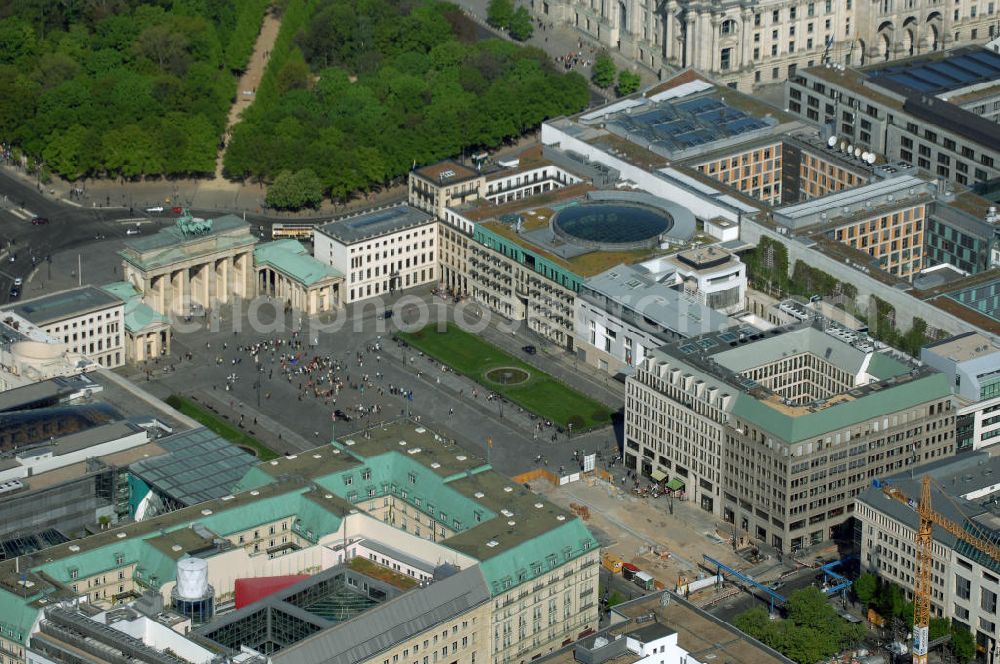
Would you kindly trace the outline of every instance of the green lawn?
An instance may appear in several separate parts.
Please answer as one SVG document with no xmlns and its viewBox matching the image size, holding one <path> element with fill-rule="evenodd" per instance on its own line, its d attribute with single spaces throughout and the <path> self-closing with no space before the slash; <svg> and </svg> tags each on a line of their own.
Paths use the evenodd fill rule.
<svg viewBox="0 0 1000 664">
<path fill-rule="evenodd" d="M 414 333 L 400 333 L 399 336 L 413 346 L 479 383 L 489 390 L 503 394 L 506 398 L 543 418 L 565 427 L 572 422 L 574 431 L 610 423 L 611 410 L 602 404 L 572 389 L 537 369 L 450 323 L 444 332 L 440 332 L 432 325 Z M 487 379 L 485 373 L 497 367 L 511 367 L 526 370 L 531 376 L 526 382 L 508 386 L 499 385 Z"/>
<path fill-rule="evenodd" d="M 197 421 L 218 435 L 234 444 L 249 448 L 255 451 L 259 459 L 265 461 L 277 458 L 278 454 L 233 424 L 217 415 L 201 405 L 185 397 L 177 395 L 172 395 L 165 400 L 170 406 Z"/>
</svg>

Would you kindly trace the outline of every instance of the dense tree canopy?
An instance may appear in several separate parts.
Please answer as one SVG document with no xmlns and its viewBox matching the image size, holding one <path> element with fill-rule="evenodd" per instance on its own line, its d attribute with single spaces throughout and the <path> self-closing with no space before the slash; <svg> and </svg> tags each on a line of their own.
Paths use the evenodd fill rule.
<svg viewBox="0 0 1000 664">
<path fill-rule="evenodd" d="M 244 68 L 256 38 L 268 0 L 59 0 L 12 0 L 0 8 L 0 139 L 23 150 L 31 158 L 44 161 L 50 170 L 71 179 L 93 174 L 133 177 L 146 174 L 190 175 L 212 173 L 217 149 L 235 87 L 233 72 Z"/>
<path fill-rule="evenodd" d="M 258 90 L 257 99 L 234 130 L 224 163 L 228 175 L 273 180 L 282 171 L 310 168 L 333 197 L 341 198 L 379 185 L 406 173 L 413 165 L 429 163 L 461 153 L 463 149 L 497 145 L 539 124 L 543 119 L 576 111 L 587 105 L 587 82 L 577 74 L 560 75 L 541 51 L 495 40 L 461 44 L 454 36 L 452 25 L 458 12 L 452 5 L 426 0 L 344 0 L 320 5 L 313 0 L 289 0 L 267 74 Z"/>
<path fill-rule="evenodd" d="M 822 592 L 814 587 L 808 587 L 790 594 L 786 604 L 787 618 L 783 620 L 771 620 L 766 609 L 758 606 L 737 616 L 733 623 L 736 627 L 797 662 L 809 664 L 823 660 L 859 642 L 866 631 L 862 624 L 851 624 L 839 617 Z"/>
</svg>

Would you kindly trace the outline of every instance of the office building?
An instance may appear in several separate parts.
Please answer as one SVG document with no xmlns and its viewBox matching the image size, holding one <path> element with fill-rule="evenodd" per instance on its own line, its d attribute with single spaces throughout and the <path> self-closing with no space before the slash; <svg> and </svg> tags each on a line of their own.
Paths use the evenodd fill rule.
<svg viewBox="0 0 1000 664">
<path fill-rule="evenodd" d="M 926 345 L 921 351 L 921 360 L 926 364 L 942 372 L 951 379 L 958 402 L 956 416 L 956 449 L 960 452 L 979 449 L 1000 442 L 1000 347 L 982 335 L 971 332 Z"/>
<path fill-rule="evenodd" d="M 842 536 L 839 527 L 853 515 L 855 497 L 875 477 L 954 454 L 954 414 L 948 377 L 926 368 L 918 368 L 876 347 L 868 338 L 819 318 L 809 323 L 777 327 L 765 333 L 746 327 L 675 342 L 652 352 L 627 382 L 624 465 L 658 481 L 669 481 L 703 509 L 718 515 L 758 541 L 787 552 Z"/>
<path fill-rule="evenodd" d="M 29 560 L 0 562 L 0 647 L 15 664 L 23 664 L 46 608 L 64 600 L 82 599 L 103 610 L 152 591 L 168 606 L 191 619 L 198 632 L 216 643 L 224 654 L 235 655 L 241 643 L 254 644 L 272 658 L 298 662 L 297 655 L 346 647 L 333 661 L 377 663 L 403 654 L 442 652 L 464 663 L 529 661 L 597 629 L 598 545 L 579 519 L 494 472 L 484 461 L 463 453 L 454 443 L 423 427 L 402 421 L 313 450 L 261 463 L 252 468 L 229 494 L 44 550 Z M 308 573 L 312 578 L 225 616 L 214 617 L 233 603 L 238 579 Z"/>
<path fill-rule="evenodd" d="M 817 66 L 801 70 L 789 79 L 786 89 L 786 106 L 789 112 L 824 127 L 827 134 L 839 143 L 845 143 L 889 161 L 901 160 L 917 167 L 931 176 L 970 186 L 989 181 L 1000 175 L 1000 141 L 991 114 L 1000 98 L 1000 54 L 978 47 L 970 47 L 948 52 L 922 56 L 905 62 L 862 68 Z M 961 102 L 970 95 L 989 97 L 974 103 L 969 111 Z"/>
<path fill-rule="evenodd" d="M 85 286 L 21 301 L 2 310 L 17 315 L 64 344 L 68 352 L 88 356 L 102 366 L 110 368 L 122 366 L 126 362 L 123 325 L 124 313 L 124 302 L 113 295 L 93 286 Z"/>
<path fill-rule="evenodd" d="M 910 279 L 922 269 L 924 236 L 928 203 L 931 199 L 933 188 L 926 182 L 910 175 L 900 175 L 859 187 L 844 190 L 804 202 L 775 209 L 772 216 L 776 223 L 795 233 L 820 233 L 837 242 L 857 251 L 856 256 L 869 256 L 872 265 L 883 271 L 904 279 Z"/>
<path fill-rule="evenodd" d="M 912 598 L 915 573 L 916 550 L 915 537 L 920 521 L 914 508 L 885 496 L 882 489 L 890 487 L 915 501 L 920 499 L 922 476 L 930 475 L 932 507 L 938 515 L 983 538 L 995 542 L 1000 532 L 1000 517 L 997 510 L 1000 460 L 983 452 L 975 452 L 928 465 L 916 471 L 884 476 L 878 484 L 865 490 L 857 497 L 855 542 L 859 550 L 862 570 L 871 572 L 902 587 L 907 597 Z M 987 653 L 987 661 L 995 656 L 997 645 L 997 598 L 1000 594 L 1000 562 L 960 540 L 944 528 L 934 524 L 932 531 L 931 615 L 948 619 L 971 630 L 978 646 Z"/>
<path fill-rule="evenodd" d="M 929 207 L 924 244 L 924 261 L 926 267 L 948 264 L 967 275 L 975 275 L 1000 266 L 1000 218 L 997 214 L 996 207 L 986 200 L 969 192 L 963 192 L 948 203 L 937 202 Z"/>
<path fill-rule="evenodd" d="M 438 281 L 438 225 L 432 215 L 404 203 L 343 217 L 317 227 L 314 236 L 314 255 L 317 260 L 331 266 L 344 275 L 342 299 L 345 304 Z"/>
<path fill-rule="evenodd" d="M 683 291 L 676 282 L 676 272 L 659 273 L 651 270 L 659 260 L 653 264 L 619 265 L 586 280 L 580 287 L 575 300 L 575 345 L 578 355 L 588 363 L 612 374 L 631 372 L 635 366 L 642 363 L 650 351 L 669 342 L 727 328 L 736 323 Z"/>
</svg>

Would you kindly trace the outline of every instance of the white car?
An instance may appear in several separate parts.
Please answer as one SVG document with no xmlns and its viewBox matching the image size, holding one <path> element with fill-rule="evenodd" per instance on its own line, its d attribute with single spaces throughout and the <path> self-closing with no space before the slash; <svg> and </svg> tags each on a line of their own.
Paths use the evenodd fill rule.
<svg viewBox="0 0 1000 664">
<path fill-rule="evenodd" d="M 23 285 L 23 281 L 21 277 L 18 277 L 14 279 L 13 285 L 16 287 L 20 287 Z"/>
<path fill-rule="evenodd" d="M 126 230 L 126 235 L 130 236 L 133 235 L 137 235 L 141 233 L 141 229 L 137 227 L 133 228 L 130 228 Z"/>
<path fill-rule="evenodd" d="M 150 207 L 145 209 L 145 212 L 150 213 L 160 213 L 164 211 L 164 207 L 162 206 L 156 206 L 154 207 Z"/>
</svg>

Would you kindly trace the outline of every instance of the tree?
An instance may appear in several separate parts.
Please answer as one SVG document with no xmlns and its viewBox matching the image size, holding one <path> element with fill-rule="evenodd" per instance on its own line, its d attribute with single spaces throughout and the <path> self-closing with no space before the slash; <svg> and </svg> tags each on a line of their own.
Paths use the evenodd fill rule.
<svg viewBox="0 0 1000 664">
<path fill-rule="evenodd" d="M 949 646 L 950 649 L 960 664 L 966 664 L 972 661 L 976 653 L 975 643 L 971 633 L 966 626 L 954 622 L 951 629 L 951 640 Z"/>
<path fill-rule="evenodd" d="M 874 602 L 878 589 L 878 577 L 871 573 L 862 573 L 855 581 L 853 585 L 853 591 L 859 602 L 867 607 Z"/>
<path fill-rule="evenodd" d="M 517 8 L 510 20 L 509 25 L 509 31 L 512 38 L 519 41 L 525 41 L 532 36 L 534 27 L 532 17 L 526 8 L 522 6 Z"/>
<path fill-rule="evenodd" d="M 303 169 L 294 173 L 289 170 L 281 172 L 268 190 L 266 200 L 268 206 L 277 209 L 286 209 L 295 210 L 307 207 L 317 207 L 323 200 L 323 187 L 315 172 L 310 169 Z"/>
<path fill-rule="evenodd" d="M 613 60 L 607 52 L 601 52 L 595 59 L 592 71 L 592 80 L 599 88 L 608 88 L 614 83 L 617 71 Z"/>
<path fill-rule="evenodd" d="M 514 15 L 514 8 L 511 0 L 490 0 L 487 12 L 487 21 L 491 26 L 501 29 L 507 29 Z"/>
<path fill-rule="evenodd" d="M 619 74 L 618 79 L 618 84 L 616 89 L 619 96 L 625 96 L 634 93 L 640 88 L 641 82 L 641 78 L 637 73 L 626 70 L 622 70 Z"/>
</svg>

